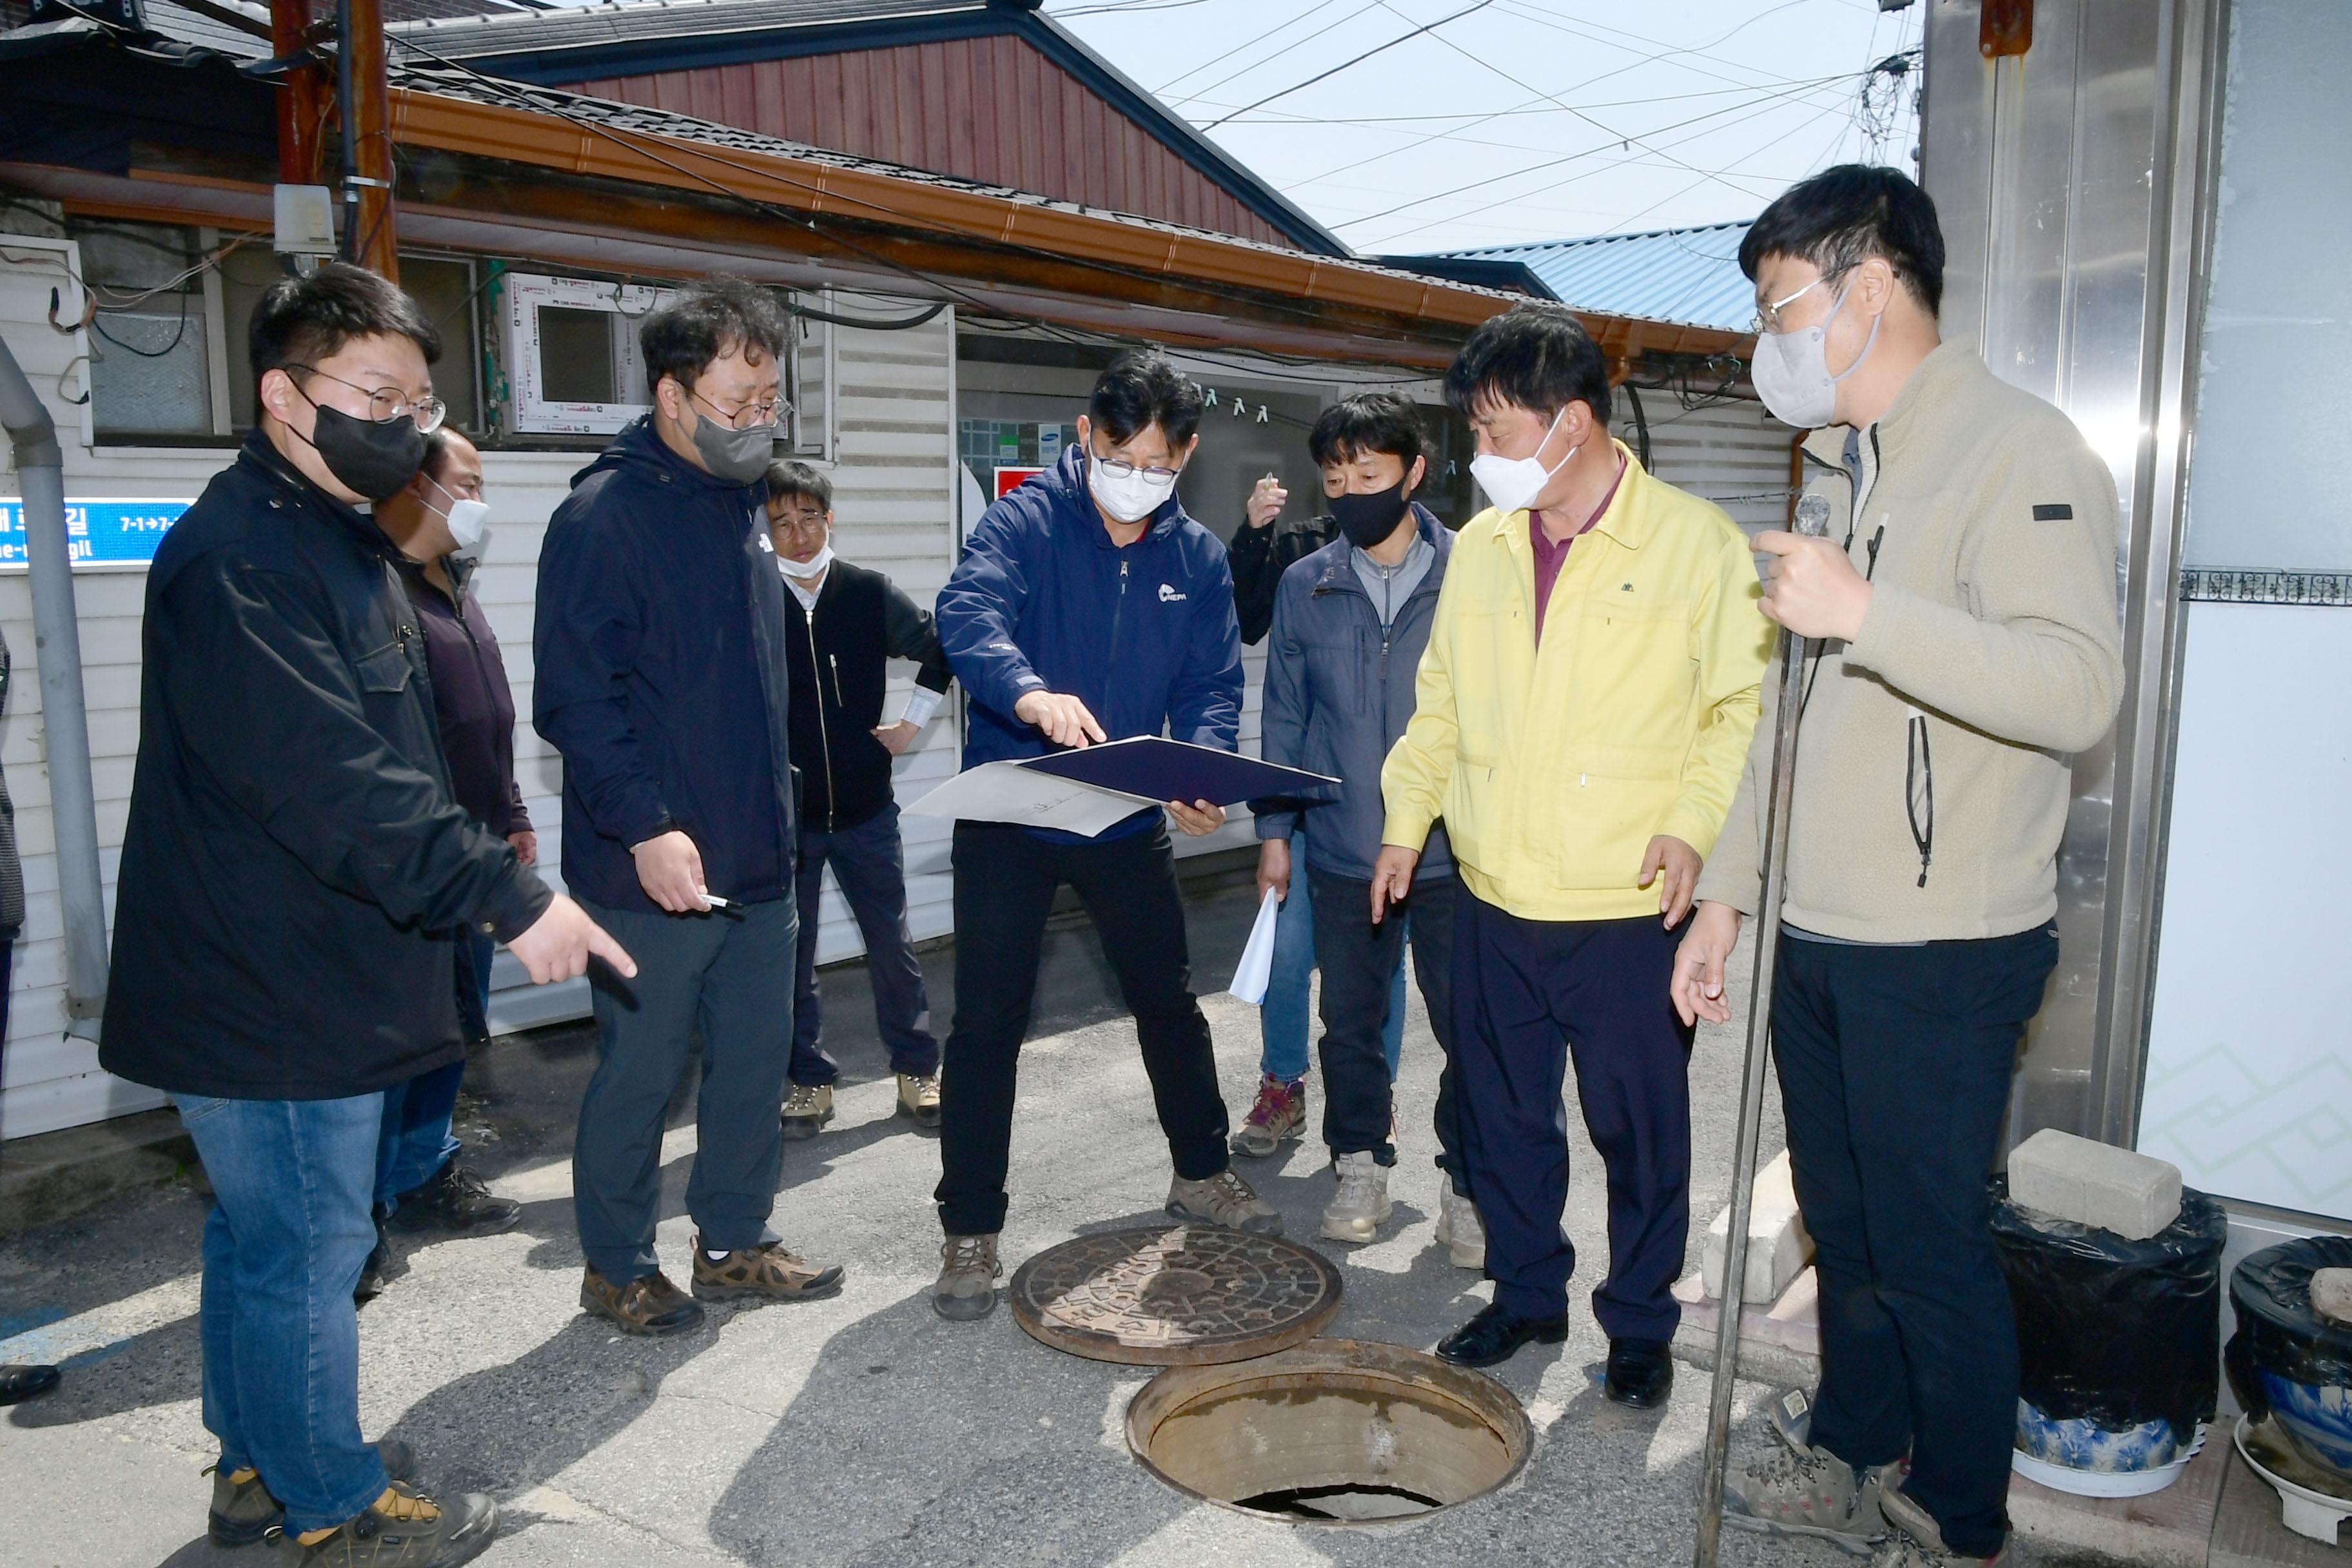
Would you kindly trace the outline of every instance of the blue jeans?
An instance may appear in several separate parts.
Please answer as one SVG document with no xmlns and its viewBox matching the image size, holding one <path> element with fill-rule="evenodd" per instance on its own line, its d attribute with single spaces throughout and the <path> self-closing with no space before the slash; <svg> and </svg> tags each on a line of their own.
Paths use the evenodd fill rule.
<svg viewBox="0 0 2352 1568">
<path fill-rule="evenodd" d="M 296 1533 L 338 1525 L 362 1511 L 388 1484 L 378 1453 L 362 1438 L 358 1409 L 358 1335 L 352 1290 L 376 1237 L 369 1208 L 383 1096 L 374 1093 L 344 1099 L 286 1101 L 173 1096 L 215 1193 L 204 1235 L 200 1321 L 204 1425 L 219 1439 L 223 1471 L 252 1466 L 286 1510 L 286 1531 Z"/>
<path fill-rule="evenodd" d="M 462 1146 L 451 1131 L 454 1110 L 466 1063 L 461 1059 L 384 1090 L 373 1197 L 378 1211 L 387 1216 L 396 1206 L 395 1198 L 422 1185 L 458 1155 Z M 462 935 L 469 947 L 459 967 L 459 984 L 472 993 L 460 1003 L 472 1002 L 478 1009 L 469 1021 L 475 1031 L 486 1030 L 490 964 L 496 949 L 489 937 L 470 930 Z"/>
<path fill-rule="evenodd" d="M 1279 906 L 1269 980 L 1261 1006 L 1262 1072 L 1287 1084 L 1305 1078 L 1309 1061 L 1310 981 L 1316 968 L 1312 892 L 1302 842 L 1294 838 L 1293 871 L 1289 891 Z M 1390 1078 L 1394 1079 L 1400 1062 L 1405 996 L 1405 972 L 1402 949 L 1391 985 L 1382 1038 Z"/>
<path fill-rule="evenodd" d="M 578 1114 L 573 1157 L 575 1212 L 584 1255 L 600 1276 L 615 1286 L 659 1270 L 654 1238 L 660 1200 L 659 1155 L 666 1110 L 698 1034 L 702 1045 L 697 1148 L 686 1197 L 704 1247 L 727 1250 L 777 1241 L 768 1223 L 782 1172 L 781 1114 L 793 1034 L 796 910 L 789 897 L 693 916 L 585 907 L 639 964 L 633 981 L 600 966 L 591 977 L 601 1054 Z"/>
</svg>

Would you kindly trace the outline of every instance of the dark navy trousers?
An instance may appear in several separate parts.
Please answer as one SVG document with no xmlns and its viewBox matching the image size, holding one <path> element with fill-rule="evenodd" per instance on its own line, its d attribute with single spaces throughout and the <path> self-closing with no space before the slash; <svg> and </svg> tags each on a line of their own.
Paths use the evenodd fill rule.
<svg viewBox="0 0 2352 1568">
<path fill-rule="evenodd" d="M 1690 1149 L 1687 1067 L 1693 1035 L 1674 1014 L 1667 985 L 1678 936 L 1654 917 L 1603 921 L 1540 921 L 1518 919 L 1464 889 L 1455 904 L 1454 984 L 1456 1097 L 1470 1189 L 1485 1226 L 1496 1304 L 1525 1318 L 1549 1319 L 1564 1315 L 1575 1252 L 1562 1227 L 1570 1174 L 1563 1080 L 1572 1056 L 1584 1121 L 1606 1169 L 1611 1258 L 1608 1276 L 1593 1294 L 1594 1315 L 1611 1339 L 1671 1340 L 1680 1317 L 1670 1289 L 1683 1268 L 1687 1238 Z"/>
</svg>

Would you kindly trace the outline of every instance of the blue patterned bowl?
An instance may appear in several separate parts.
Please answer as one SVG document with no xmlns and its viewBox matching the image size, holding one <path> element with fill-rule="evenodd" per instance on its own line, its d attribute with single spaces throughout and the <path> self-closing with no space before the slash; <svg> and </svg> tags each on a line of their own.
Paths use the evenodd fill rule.
<svg viewBox="0 0 2352 1568">
<path fill-rule="evenodd" d="M 2120 1430 L 2108 1429 L 2087 1418 L 2057 1419 L 2020 1399 L 2015 1447 L 2031 1458 L 2066 1468 L 2092 1473 L 2131 1474 L 2159 1468 L 2182 1457 L 2194 1435 L 2182 1435 L 2168 1421 L 2157 1420 Z"/>
<path fill-rule="evenodd" d="M 2352 1474 L 2352 1389 L 2340 1385 L 2315 1385 L 2287 1380 L 2265 1370 L 2259 1373 L 2263 1392 L 2280 1426 L 2317 1458 L 2341 1471 Z"/>
</svg>

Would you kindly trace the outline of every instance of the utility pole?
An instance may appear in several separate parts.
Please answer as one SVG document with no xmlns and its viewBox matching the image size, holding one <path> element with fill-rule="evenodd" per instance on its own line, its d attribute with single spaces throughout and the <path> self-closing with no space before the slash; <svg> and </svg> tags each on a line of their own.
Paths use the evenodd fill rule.
<svg viewBox="0 0 2352 1568">
<path fill-rule="evenodd" d="M 320 141 L 326 102 L 319 72 L 313 65 L 300 64 L 289 70 L 282 79 L 277 100 L 279 184 L 299 186 L 322 183 Z M 313 42 L 308 0 L 271 0 L 271 44 L 273 55 L 278 60 L 299 58 Z"/>
<path fill-rule="evenodd" d="M 339 115 L 342 150 L 343 257 L 397 282 L 398 271 L 385 44 L 380 0 L 337 0 Z"/>
</svg>

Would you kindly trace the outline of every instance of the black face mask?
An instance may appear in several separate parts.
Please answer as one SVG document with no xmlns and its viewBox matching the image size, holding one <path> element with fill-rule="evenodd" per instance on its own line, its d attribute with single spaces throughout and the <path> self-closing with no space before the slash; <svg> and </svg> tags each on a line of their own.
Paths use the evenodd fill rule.
<svg viewBox="0 0 2352 1568">
<path fill-rule="evenodd" d="M 310 441 L 331 475 L 343 485 L 372 502 L 380 502 L 399 492 L 420 470 L 426 452 L 426 437 L 412 417 L 403 416 L 385 423 L 356 417 L 313 401 L 317 419 Z"/>
<path fill-rule="evenodd" d="M 1350 544 L 1368 551 L 1392 536 L 1407 511 L 1406 480 L 1402 479 L 1383 491 L 1368 494 L 1345 493 L 1328 499 L 1332 514 Z"/>
</svg>

